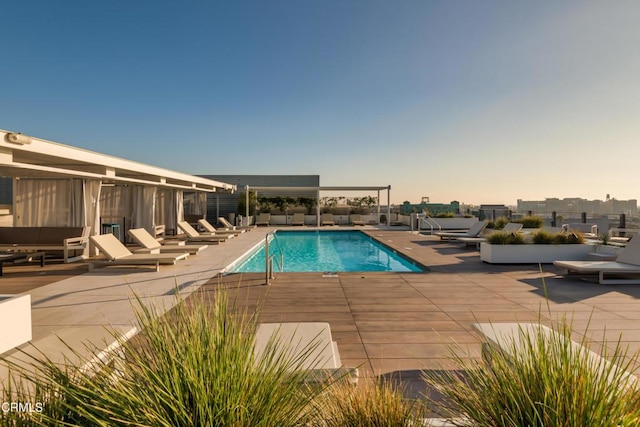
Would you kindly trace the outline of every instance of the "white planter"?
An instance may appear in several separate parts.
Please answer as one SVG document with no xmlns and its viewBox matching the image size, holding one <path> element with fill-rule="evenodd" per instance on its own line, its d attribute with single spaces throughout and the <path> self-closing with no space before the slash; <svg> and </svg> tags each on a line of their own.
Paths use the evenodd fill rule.
<svg viewBox="0 0 640 427">
<path fill-rule="evenodd" d="M 594 251 L 594 245 L 588 244 L 541 244 L 497 245 L 481 242 L 480 252 L 481 260 L 488 263 L 502 264 L 519 263 L 551 263 L 558 260 L 568 261 L 577 260 L 586 260 L 587 254 Z"/>
<path fill-rule="evenodd" d="M 0 295 L 0 353 L 3 353 L 29 341 L 32 339 L 31 308 L 31 300 L 30 295 Z"/>
</svg>

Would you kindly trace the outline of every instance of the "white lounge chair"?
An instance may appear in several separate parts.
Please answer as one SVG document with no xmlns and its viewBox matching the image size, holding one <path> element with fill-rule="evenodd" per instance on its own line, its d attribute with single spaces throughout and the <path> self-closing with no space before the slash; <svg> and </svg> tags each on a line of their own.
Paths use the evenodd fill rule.
<svg viewBox="0 0 640 427">
<path fill-rule="evenodd" d="M 140 265 L 153 265 L 158 272 L 160 264 L 169 265 L 173 265 L 179 260 L 187 258 L 189 254 L 185 252 L 181 253 L 135 254 L 125 247 L 112 233 L 100 235 L 91 236 L 90 239 L 100 250 L 106 256 L 107 260 L 91 260 L 89 264 L 89 269 L 91 270 L 98 265 L 104 266 L 113 265 L 139 266 Z"/>
<path fill-rule="evenodd" d="M 555 266 L 566 269 L 568 274 L 597 274 L 599 284 L 640 284 L 640 237 L 635 237 L 630 240 L 625 248 L 617 257 L 615 261 L 553 261 Z"/>
<path fill-rule="evenodd" d="M 143 228 L 138 228 L 136 229 L 129 229 L 127 233 L 135 242 L 139 244 L 142 248 L 134 251 L 134 253 L 183 253 L 185 252 L 194 255 L 208 247 L 208 245 L 163 245 Z"/>
<path fill-rule="evenodd" d="M 326 214 L 322 214 L 321 219 L 321 225 L 323 226 L 327 225 L 334 226 L 335 224 L 333 217 L 333 214 L 329 213 L 324 213 Z"/>
<path fill-rule="evenodd" d="M 350 221 L 353 226 L 362 226 L 366 225 L 366 222 L 363 220 L 361 215 L 359 214 L 354 214 L 350 215 Z"/>
<path fill-rule="evenodd" d="M 587 238 L 598 238 L 598 228 L 596 224 L 586 223 L 568 223 L 562 225 L 562 231 L 567 232 L 576 231 L 581 233 Z"/>
<path fill-rule="evenodd" d="M 218 222 L 223 225 L 226 230 L 241 230 L 250 231 L 256 227 L 255 225 L 247 226 L 235 226 L 230 223 L 226 218 L 222 217 L 218 217 Z"/>
<path fill-rule="evenodd" d="M 294 213 L 292 217 L 291 224 L 293 226 L 304 226 L 304 213 Z"/>
<path fill-rule="evenodd" d="M 281 349 L 283 357 L 290 360 L 296 366 L 295 360 L 303 359 L 297 368 L 304 369 L 313 369 L 315 374 L 312 378 L 320 379 L 334 377 L 334 378 L 346 376 L 351 383 L 357 383 L 358 377 L 358 368 L 344 368 L 339 354 L 337 342 L 333 342 L 329 323 L 315 322 L 302 322 L 300 323 L 265 323 L 259 324 L 256 332 L 254 345 L 256 357 L 260 358 L 270 343 L 275 344 Z"/>
<path fill-rule="evenodd" d="M 482 232 L 483 232 L 487 225 L 487 221 L 478 221 L 472 225 L 468 231 L 460 231 L 440 232 L 433 233 L 438 236 L 439 236 L 441 240 L 449 240 L 456 239 L 464 237 L 468 238 L 475 237 L 479 237 Z"/>
<path fill-rule="evenodd" d="M 198 222 L 199 226 L 205 230 L 205 233 L 200 234 L 221 235 L 227 235 L 231 234 L 237 236 L 245 231 L 243 230 L 219 230 L 217 229 L 205 219 L 199 219 Z"/>
<path fill-rule="evenodd" d="M 481 243 L 487 241 L 487 235 L 483 236 L 473 237 L 461 237 L 457 239 L 457 241 L 463 243 L 468 246 L 474 244 L 479 248 Z M 495 230 L 488 234 L 495 232 L 518 233 L 522 228 L 524 224 L 518 223 L 508 223 L 500 230 Z"/>
<path fill-rule="evenodd" d="M 256 221 L 256 226 L 269 226 L 270 224 L 270 213 L 260 213 L 257 218 Z"/>
<path fill-rule="evenodd" d="M 223 235 L 201 234 L 196 231 L 189 223 L 185 221 L 180 221 L 177 225 L 183 232 L 186 237 L 179 236 L 174 236 L 182 240 L 197 242 L 201 242 L 220 243 L 234 237 L 233 235 Z"/>
</svg>

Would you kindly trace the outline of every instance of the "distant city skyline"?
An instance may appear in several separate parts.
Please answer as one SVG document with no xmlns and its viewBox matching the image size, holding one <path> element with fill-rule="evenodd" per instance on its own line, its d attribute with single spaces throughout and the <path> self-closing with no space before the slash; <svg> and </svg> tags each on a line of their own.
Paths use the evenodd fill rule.
<svg viewBox="0 0 640 427">
<path fill-rule="evenodd" d="M 195 175 L 252 174 L 320 174 L 322 185 L 391 186 L 391 202 L 418 202 L 425 196 L 434 202 L 517 204 L 517 200 L 574 197 L 605 200 L 606 194 L 621 200 L 640 198 L 640 176 L 636 173 L 640 154 L 640 87 L 636 82 L 640 71 L 640 1 L 562 1 L 516 2 L 489 0 L 480 2 L 407 0 L 401 2 L 358 0 L 302 2 L 290 0 L 227 2 L 83 2 L 72 0 L 61 2 L 9 2 L 1 7 L 4 15 L 24 24 L 0 35 L 5 63 L 0 72 L 3 87 L 0 108 L 0 128 Z"/>
</svg>

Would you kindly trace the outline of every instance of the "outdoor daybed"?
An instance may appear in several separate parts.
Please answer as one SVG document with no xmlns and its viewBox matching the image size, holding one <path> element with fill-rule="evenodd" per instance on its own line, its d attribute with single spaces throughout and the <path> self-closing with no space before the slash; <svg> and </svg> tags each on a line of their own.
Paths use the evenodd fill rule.
<svg viewBox="0 0 640 427">
<path fill-rule="evenodd" d="M 84 227 L 0 227 L 0 251 L 47 252 L 61 251 L 63 254 L 65 264 L 66 263 L 82 260 L 85 256 L 85 249 L 87 248 L 89 240 L 90 226 Z"/>
</svg>

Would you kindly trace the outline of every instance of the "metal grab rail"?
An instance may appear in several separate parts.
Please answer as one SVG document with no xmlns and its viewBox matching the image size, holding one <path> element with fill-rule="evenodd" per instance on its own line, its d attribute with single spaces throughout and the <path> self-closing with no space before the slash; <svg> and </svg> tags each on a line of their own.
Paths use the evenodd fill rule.
<svg viewBox="0 0 640 427">
<path fill-rule="evenodd" d="M 425 214 L 419 214 L 417 215 L 418 221 L 418 233 L 422 232 L 421 231 L 421 227 L 423 220 L 430 228 L 430 232 L 429 232 L 432 236 L 434 233 L 434 226 L 438 228 L 438 231 L 441 231 L 441 227 L 439 223 L 429 216 Z"/>
<path fill-rule="evenodd" d="M 279 265 L 280 271 L 284 271 L 284 255 L 281 247 L 275 235 L 275 232 L 270 232 L 265 235 L 265 284 L 269 286 L 271 280 L 275 279 L 273 268 L 273 260 L 276 255 L 275 252 L 273 255 L 269 255 L 270 242 L 269 238 L 272 234 L 273 238 L 272 240 L 276 242 L 277 247 L 280 254 L 280 258 Z"/>
</svg>

